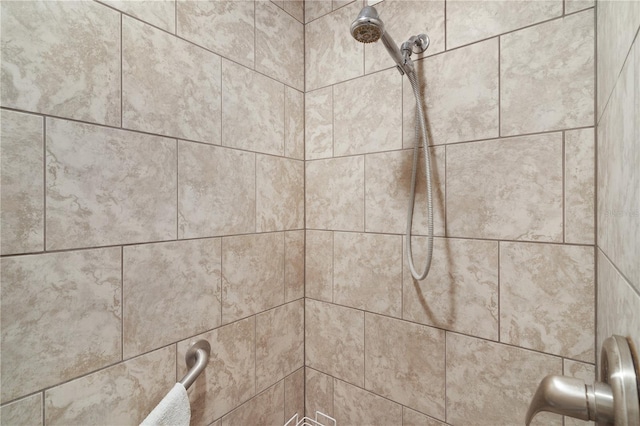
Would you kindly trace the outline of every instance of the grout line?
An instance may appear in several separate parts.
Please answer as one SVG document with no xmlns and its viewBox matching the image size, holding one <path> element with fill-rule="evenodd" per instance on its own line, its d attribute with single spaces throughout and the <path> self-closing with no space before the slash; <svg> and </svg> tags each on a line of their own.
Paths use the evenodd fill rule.
<svg viewBox="0 0 640 426">
<path fill-rule="evenodd" d="M 123 15 L 124 14 L 120 13 L 120 94 L 120 128 L 124 128 L 123 113 L 123 55 Z"/>
<path fill-rule="evenodd" d="M 502 135 L 501 110 L 501 91 L 502 87 L 501 80 L 501 37 L 498 37 L 498 70 L 497 74 L 498 78 L 498 136 L 501 137 Z"/>
<path fill-rule="evenodd" d="M 444 0 L 444 23 L 443 21 L 444 27 L 444 49 L 446 52 L 447 48 L 447 2 L 448 1 Z"/>
<path fill-rule="evenodd" d="M 497 273 L 498 299 L 497 303 L 498 309 L 497 324 L 498 330 L 498 342 L 501 342 L 501 302 L 500 304 L 501 298 L 501 261 L 500 263 L 501 258 L 500 254 L 501 252 L 500 247 L 501 245 L 499 240 L 497 243 Z"/>
<path fill-rule="evenodd" d="M 121 281 L 120 296 L 121 307 L 120 305 L 121 313 L 121 360 L 124 360 L 124 329 L 125 315 L 124 302 L 125 304 L 124 297 L 124 247 L 120 246 L 121 256 Z"/>
<path fill-rule="evenodd" d="M 43 146 L 43 208 L 43 252 L 47 251 L 46 247 L 47 227 L 47 173 L 47 127 L 46 125 L 47 121 L 46 117 L 42 117 L 43 134 L 43 138 L 42 142 Z"/>
<path fill-rule="evenodd" d="M 592 165 L 593 173 L 593 185 L 594 189 L 593 206 L 593 239 L 595 247 L 593 260 L 594 264 L 594 314 L 593 325 L 594 329 L 593 344 L 596 349 L 595 359 L 597 363 L 599 357 L 597 352 L 598 334 L 598 293 L 600 284 L 598 278 L 599 274 L 598 259 L 598 169 L 598 144 L 599 144 L 597 127 L 598 125 L 598 104 L 599 100 L 598 93 L 598 21 L 598 7 L 594 7 L 594 12 L 594 107 L 594 122 L 593 139 L 594 161 Z M 598 372 L 596 367 L 596 378 Z"/>
<path fill-rule="evenodd" d="M 257 389 L 257 314 L 253 314 L 254 328 L 253 348 L 254 354 L 254 393 L 252 397 L 257 395 L 258 394 Z M 269 387 L 267 387 L 267 388 L 262 391 L 266 391 Z"/>
<path fill-rule="evenodd" d="M 176 240 L 180 240 L 179 227 L 180 207 L 179 200 L 179 142 L 176 138 Z"/>
<path fill-rule="evenodd" d="M 614 269 L 626 283 L 637 296 L 640 297 L 640 289 L 637 289 L 631 284 L 632 282 L 618 267 L 609 257 L 604 251 L 601 247 L 597 247 L 598 251 L 604 256 Z"/>
<path fill-rule="evenodd" d="M 178 26 L 178 0 L 174 0 L 174 29 L 176 37 L 178 34 L 178 30 L 177 32 Z"/>
<path fill-rule="evenodd" d="M 566 181 L 567 177 L 566 168 L 566 132 L 562 131 L 562 148 L 561 152 L 562 158 L 562 213 L 562 242 L 565 243 L 566 241 L 566 229 L 567 225 L 566 214 Z"/>
<path fill-rule="evenodd" d="M 254 0 L 253 3 L 253 13 L 254 17 L 253 30 L 253 67 L 254 71 L 257 67 L 256 66 L 257 59 L 256 61 L 257 41 L 257 35 L 256 14 L 256 1 L 258 0 Z"/>
<path fill-rule="evenodd" d="M 44 426 L 46 423 L 46 413 L 45 394 L 43 390 L 41 393 L 41 402 L 42 408 L 41 406 L 42 416 L 42 426 Z"/>
<path fill-rule="evenodd" d="M 444 335 L 444 380 L 445 384 L 444 389 L 444 401 L 445 405 L 444 410 L 444 417 L 445 423 L 448 419 L 448 415 L 447 390 L 448 386 L 447 379 L 447 336 L 448 334 L 445 330 Z"/>
</svg>

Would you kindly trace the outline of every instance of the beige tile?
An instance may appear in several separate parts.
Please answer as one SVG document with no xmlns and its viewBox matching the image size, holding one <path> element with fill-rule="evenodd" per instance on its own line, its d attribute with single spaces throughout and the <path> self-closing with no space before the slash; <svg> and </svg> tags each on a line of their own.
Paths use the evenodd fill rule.
<svg viewBox="0 0 640 426">
<path fill-rule="evenodd" d="M 402 316 L 402 237 L 398 235 L 364 234 L 357 233 L 334 233 L 334 302 L 339 304 L 369 311 L 398 317 Z"/>
<path fill-rule="evenodd" d="M 265 232 L 304 228 L 304 161 L 264 155 L 257 155 L 256 162 L 256 232 Z"/>
<path fill-rule="evenodd" d="M 386 426 L 400 424 L 402 415 L 402 406 L 379 396 L 340 380 L 335 380 L 334 410 L 334 414 L 337 424 L 346 425 Z"/>
<path fill-rule="evenodd" d="M 418 412 L 406 407 L 403 407 L 402 420 L 402 426 L 445 426 L 445 423 L 438 421 Z"/>
<path fill-rule="evenodd" d="M 223 323 L 227 323 L 274 307 L 284 302 L 284 235 L 280 233 L 271 233 L 244 236 L 228 237 L 223 238 L 222 247 L 223 252 L 222 257 Z"/>
<path fill-rule="evenodd" d="M 594 125 L 594 22 L 593 9 L 581 13 L 535 26 L 502 36 L 500 40 L 500 53 L 501 135 L 513 135 Z"/>
<path fill-rule="evenodd" d="M 283 2 L 284 10 L 293 16 L 299 21 L 304 23 L 305 2 L 301 0 L 297 0 L 293 1 L 286 0 Z"/>
<path fill-rule="evenodd" d="M 355 1 L 356 0 L 332 0 L 332 9 L 335 10 L 340 8 Z"/>
<path fill-rule="evenodd" d="M 451 333 L 447 333 L 446 360 L 447 388 L 447 422 L 451 424 L 471 424 L 479 426 L 511 425 L 522 424 L 527 408 L 540 381 L 544 376 L 552 374 L 562 375 L 562 359 L 518 348 Z M 541 426 L 562 425 L 562 416 L 544 413 L 536 416 L 532 424 Z"/>
<path fill-rule="evenodd" d="M 43 425 L 42 393 L 39 393 L 8 404 L 0 408 L 0 418 L 3 424 L 8 425 L 39 426 Z"/>
<path fill-rule="evenodd" d="M 525 0 L 507 1 L 485 1 L 449 0 L 447 4 L 447 48 L 452 48 L 477 41 L 544 21 L 559 16 L 563 15 L 563 0 L 557 0 L 529 1 Z"/>
<path fill-rule="evenodd" d="M 306 230 L 305 258 L 305 296 L 311 298 L 331 302 L 333 301 L 333 232 Z"/>
<path fill-rule="evenodd" d="M 223 145 L 231 147 L 277 155 L 284 155 L 284 108 L 285 102 L 284 85 L 276 81 L 229 61 L 225 60 L 223 64 L 222 84 L 223 88 Z"/>
<path fill-rule="evenodd" d="M 564 164 L 565 176 L 564 204 L 565 208 L 564 218 L 565 228 L 565 243 L 593 244 L 595 240 L 595 155 L 594 128 L 589 128 L 565 132 Z"/>
<path fill-rule="evenodd" d="M 596 370 L 594 365 L 565 359 L 563 361 L 564 375 L 581 379 L 585 381 L 588 385 L 593 385 L 596 375 Z M 577 419 L 564 416 L 564 422 L 565 426 L 583 426 L 587 425 L 591 426 L 595 426 L 595 422 L 587 422 Z"/>
<path fill-rule="evenodd" d="M 143 131 L 211 143 L 220 143 L 221 84 L 220 79 L 221 60 L 219 56 L 155 28 L 124 16 L 123 21 L 123 68 L 122 72 L 123 96 L 123 127 Z"/>
<path fill-rule="evenodd" d="M 281 381 L 222 418 L 221 426 L 248 425 L 277 425 L 284 424 L 285 419 L 284 416 L 284 382 Z"/>
<path fill-rule="evenodd" d="M 305 122 L 304 93 L 287 86 L 285 88 L 285 156 L 300 160 L 304 160 L 305 154 L 305 139 L 304 141 Z"/>
<path fill-rule="evenodd" d="M 595 315 L 594 252 L 592 247 L 501 242 L 500 247 L 500 331 L 501 341 L 519 346 L 590 362 L 594 362 L 594 329 Z"/>
<path fill-rule="evenodd" d="M 176 238 L 176 141 L 149 135 L 55 119 L 47 119 L 46 126 L 46 244 L 48 250 L 165 240 Z"/>
<path fill-rule="evenodd" d="M 456 145 L 447 147 L 447 234 L 453 236 L 521 240 L 561 242 L 563 221 L 562 208 L 562 133 L 553 133 Z"/>
<path fill-rule="evenodd" d="M 45 422 L 51 425 L 62 425 L 101 424 L 108 420 L 110 424 L 127 425 L 138 425 L 153 409 L 175 384 L 176 355 L 174 345 L 163 348 L 56 387 L 45 392 Z"/>
<path fill-rule="evenodd" d="M 306 228 L 325 229 L 355 231 L 364 231 L 364 157 L 360 156 L 311 161 L 306 163 L 305 190 Z"/>
<path fill-rule="evenodd" d="M 217 238 L 123 247 L 124 341 L 124 357 L 128 358 L 177 341 L 184 337 L 204 332 L 221 325 L 221 240 Z"/>
<path fill-rule="evenodd" d="M 445 418 L 445 332 L 429 327 L 367 313 L 365 317 L 365 388 L 375 393 L 412 408 L 441 419 Z"/>
<path fill-rule="evenodd" d="M 364 386 L 364 312 L 353 309 L 316 301 L 311 299 L 306 299 L 305 312 L 305 366 L 325 372 L 335 377 L 343 379 L 360 386 Z"/>
<path fill-rule="evenodd" d="M 2 255 L 8 254 L 40 251 L 44 248 L 44 122 L 42 117 L 3 110 L 0 113 L 0 133 L 1 171 L 0 181 L 2 185 L 1 198 L 0 226 L 2 243 L 0 249 Z"/>
<path fill-rule="evenodd" d="M 108 5 L 137 18 L 171 33 L 175 33 L 176 27 L 176 0 L 137 0 L 133 1 L 121 0 L 100 0 L 100 2 Z"/>
<path fill-rule="evenodd" d="M 386 71 L 350 81 L 334 86 L 334 155 L 339 156 L 359 154 L 397 149 L 402 149 L 402 78 L 394 68 Z"/>
<path fill-rule="evenodd" d="M 307 160 L 331 157 L 333 156 L 333 86 L 305 93 L 305 151 Z"/>
<path fill-rule="evenodd" d="M 407 214 L 408 204 L 411 194 L 411 182 L 413 158 L 414 154 L 413 150 L 406 150 L 365 155 L 365 220 L 367 232 L 377 232 L 402 234 L 406 232 Z M 430 151 L 430 159 L 432 174 L 432 194 L 434 218 L 434 235 L 442 236 L 445 232 L 445 147 L 432 147 Z M 418 164 L 412 234 L 428 235 L 427 205 L 425 163 L 423 150 L 420 150 Z"/>
<path fill-rule="evenodd" d="M 178 224 L 178 238 L 187 238 L 255 232 L 255 208 L 256 204 L 255 193 L 255 154 L 224 148 L 180 141 L 178 151 L 178 207 L 179 211 Z"/>
<path fill-rule="evenodd" d="M 418 33 L 426 33 L 431 41 L 427 51 L 421 54 L 413 54 L 411 59 L 416 60 L 426 56 L 445 51 L 445 38 L 444 34 L 445 22 L 445 0 L 395 0 L 393 1 L 385 1 L 375 6 L 383 20 L 385 31 L 393 37 L 395 42 L 399 45 Z M 396 65 L 381 42 L 365 44 L 365 72 L 369 73 L 388 68 L 395 68 Z"/>
<path fill-rule="evenodd" d="M 427 125 L 430 130 L 430 141 L 432 145 L 497 137 L 499 128 L 498 39 L 493 39 L 424 59 L 416 63 L 418 78 L 425 101 Z M 405 148 L 413 147 L 415 136 L 415 98 L 409 81 L 405 79 L 403 83 L 403 119 L 404 125 L 403 144 Z"/>
<path fill-rule="evenodd" d="M 285 422 L 292 418 L 297 413 L 299 420 L 305 416 L 304 410 L 305 406 L 305 370 L 303 366 L 287 377 L 284 382 L 285 384 L 285 391 L 284 413 Z"/>
<path fill-rule="evenodd" d="M 289 231 L 285 233 L 285 302 L 289 302 L 304 297 L 305 285 L 305 233 L 303 229 L 296 231 Z"/>
<path fill-rule="evenodd" d="M 588 8 L 595 6 L 595 0 L 564 0 L 565 8 L 565 13 L 571 13 Z"/>
<path fill-rule="evenodd" d="M 253 68 L 255 55 L 254 12 L 254 1 L 227 1 L 177 0 L 177 34 L 182 37 L 217 53 L 225 57 L 249 67 Z"/>
<path fill-rule="evenodd" d="M 364 45 L 356 41 L 348 32 L 351 23 L 355 18 L 361 8 L 361 4 L 357 2 L 342 8 L 310 23 L 305 26 L 305 68 L 306 90 L 309 91 L 356 77 L 364 74 Z M 317 6 L 321 7 L 325 4 L 323 0 L 311 0 L 306 4 L 307 23 L 313 18 L 314 13 L 313 9 Z"/>
<path fill-rule="evenodd" d="M 448 239 L 436 238 L 430 271 L 426 279 L 419 282 L 412 278 L 406 257 L 406 247 L 403 259 L 404 266 L 403 279 L 403 318 L 409 320 L 492 340 L 498 340 L 498 242 L 463 239 Z M 424 268 L 427 249 L 427 237 L 413 237 L 412 249 L 415 267 L 421 272 Z"/>
<path fill-rule="evenodd" d="M 314 418 L 317 410 L 329 416 L 333 416 L 333 398 L 334 380 L 332 377 L 307 367 L 305 369 L 305 402 L 306 416 Z"/>
<path fill-rule="evenodd" d="M 212 331 L 178 343 L 177 358 L 178 362 L 177 381 L 187 373 L 187 367 L 184 361 L 186 352 L 190 342 L 205 339 L 210 343 L 212 350 L 207 367 L 189 389 L 189 394 L 191 405 L 191 425 L 208 425 L 255 395 L 255 317 L 250 317 L 222 327 Z"/>
<path fill-rule="evenodd" d="M 257 1 L 255 7 L 256 40 L 255 69 L 299 90 L 304 90 L 304 25 L 286 12 L 271 2 Z"/>
<path fill-rule="evenodd" d="M 302 299 L 276 308 L 256 316 L 256 386 L 258 392 L 263 390 L 281 380 L 304 365 L 304 303 Z"/>
<path fill-rule="evenodd" d="M 120 126 L 120 13 L 93 2 L 30 1 L 26 2 L 2 2 L 2 52 L 1 105 L 7 107 L 116 126 Z"/>
<path fill-rule="evenodd" d="M 2 293 L 1 308 L 2 376 L 1 397 L 2 403 L 87 373 L 115 362 L 121 360 L 121 248 L 104 249 L 4 258 L 1 262 L 1 277 Z"/>
<path fill-rule="evenodd" d="M 305 22 L 307 23 L 320 17 L 332 11 L 332 0 L 305 0 L 304 3 L 304 14 Z"/>
</svg>

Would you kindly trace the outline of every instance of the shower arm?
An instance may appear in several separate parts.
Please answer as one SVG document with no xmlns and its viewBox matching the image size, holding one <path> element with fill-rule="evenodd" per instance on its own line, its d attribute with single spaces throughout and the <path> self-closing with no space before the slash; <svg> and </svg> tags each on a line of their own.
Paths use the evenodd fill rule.
<svg viewBox="0 0 640 426">
<path fill-rule="evenodd" d="M 383 44 L 392 58 L 397 64 L 397 68 L 401 75 L 414 73 L 414 69 L 413 62 L 408 58 L 404 58 L 398 46 L 390 35 L 386 31 L 381 35 L 381 40 Z"/>
</svg>

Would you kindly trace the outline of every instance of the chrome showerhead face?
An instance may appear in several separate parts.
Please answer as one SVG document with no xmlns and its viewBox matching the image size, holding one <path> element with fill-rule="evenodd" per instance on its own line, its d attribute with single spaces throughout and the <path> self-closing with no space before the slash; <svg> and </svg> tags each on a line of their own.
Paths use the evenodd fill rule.
<svg viewBox="0 0 640 426">
<path fill-rule="evenodd" d="M 378 14 L 375 8 L 371 6 L 365 6 L 351 25 L 351 34 L 356 40 L 362 43 L 372 43 L 378 41 L 382 36 L 384 32 L 384 27 L 383 23 L 379 18 Z"/>
</svg>

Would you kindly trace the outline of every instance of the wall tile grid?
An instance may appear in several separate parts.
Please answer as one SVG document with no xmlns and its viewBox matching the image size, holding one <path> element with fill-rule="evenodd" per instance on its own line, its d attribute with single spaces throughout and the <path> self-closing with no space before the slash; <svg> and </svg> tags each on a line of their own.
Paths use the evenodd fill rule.
<svg viewBox="0 0 640 426">
<path fill-rule="evenodd" d="M 305 35 L 306 301 L 305 318 L 306 413 L 312 417 L 317 409 L 335 417 L 340 425 L 520 425 L 537 384 L 547 374 L 566 374 L 593 380 L 595 373 L 595 108 L 595 10 L 593 1 L 425 1 L 386 1 L 374 2 L 391 34 L 400 42 L 413 31 L 429 32 L 432 47 L 415 63 L 425 96 L 434 172 L 434 253 L 430 275 L 423 283 L 413 280 L 404 256 L 406 240 L 404 235 L 414 139 L 415 102 L 410 84 L 397 73 L 380 43 L 368 45 L 355 44 L 347 31 L 363 2 L 307 1 Z M 413 256 L 419 267 L 425 259 L 428 235 L 423 195 L 418 195 L 414 221 Z M 563 425 L 562 416 L 540 415 L 534 425 Z M 424 192 L 425 178 L 420 175 L 417 189 Z"/>
<path fill-rule="evenodd" d="M 2 424 L 138 424 L 185 373 L 184 355 L 191 340 L 202 336 L 211 342 L 213 349 L 210 365 L 189 392 L 195 425 L 264 421 L 279 424 L 304 408 L 304 93 L 303 2 L 211 2 L 172 0 L 132 2 L 107 0 L 99 2 L 2 2 L 2 88 L 0 103 L 2 165 L 1 256 Z"/>
</svg>

